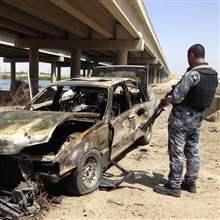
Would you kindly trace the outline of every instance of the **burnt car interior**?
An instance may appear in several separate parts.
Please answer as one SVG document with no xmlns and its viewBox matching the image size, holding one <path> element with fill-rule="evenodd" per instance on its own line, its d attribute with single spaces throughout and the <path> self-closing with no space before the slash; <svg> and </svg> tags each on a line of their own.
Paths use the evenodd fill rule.
<svg viewBox="0 0 220 220">
<path fill-rule="evenodd" d="M 125 90 L 122 85 L 118 85 L 118 86 L 114 88 L 113 95 L 112 113 L 112 117 L 115 117 L 120 114 L 124 112 L 129 109 L 129 104 L 132 106 L 142 103 L 146 101 L 146 99 L 144 95 L 142 90 L 140 89 L 136 83 L 132 82 L 125 82 L 127 91 L 125 91 Z M 130 95 L 128 97 L 126 94 L 126 92 Z M 129 102 L 130 99 L 130 104 Z"/>
<path fill-rule="evenodd" d="M 115 117 L 129 109 L 129 105 L 128 101 L 124 88 L 123 89 L 122 85 L 118 85 L 118 86 L 114 88 L 113 95 L 112 113 L 112 117 Z"/>
<path fill-rule="evenodd" d="M 100 119 L 102 118 L 105 112 L 106 108 L 108 94 L 108 90 L 104 88 L 91 87 L 83 86 L 52 86 L 43 91 L 39 97 L 31 103 L 29 110 L 52 111 L 76 112 L 85 112 L 100 113 Z"/>
<path fill-rule="evenodd" d="M 146 99 L 144 95 L 142 90 L 140 89 L 136 83 L 132 82 L 125 82 L 127 88 L 129 93 L 131 104 L 131 106 L 142 103 L 146 101 Z"/>
</svg>

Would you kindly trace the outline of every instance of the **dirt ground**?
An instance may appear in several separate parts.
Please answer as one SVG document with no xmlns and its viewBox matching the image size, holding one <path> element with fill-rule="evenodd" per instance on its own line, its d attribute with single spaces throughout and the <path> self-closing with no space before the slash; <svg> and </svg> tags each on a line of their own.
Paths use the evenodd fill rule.
<svg viewBox="0 0 220 220">
<path fill-rule="evenodd" d="M 44 218 L 44 220 L 56 219 L 57 220 L 80 219 L 180 219 L 195 219 L 199 218 L 206 219 L 219 219 L 220 213 L 220 128 L 220 120 L 216 122 L 210 122 L 204 121 L 201 133 L 201 165 L 200 176 L 198 180 L 198 193 L 193 194 L 183 191 L 181 198 L 175 198 L 161 195 L 153 192 L 153 186 L 158 183 L 166 180 L 169 168 L 167 148 L 167 121 L 170 110 L 169 107 L 160 117 L 156 122 L 153 129 L 153 136 L 151 144 L 147 146 L 136 146 L 119 161 L 119 164 L 128 170 L 142 171 L 132 177 L 118 189 L 110 192 L 96 190 L 97 191 L 88 195 L 80 197 L 63 197 L 61 204 L 51 208 Z M 159 95 L 164 94 L 176 80 L 173 80 L 168 83 L 154 86 L 154 91 Z M 111 168 L 109 172 L 117 173 L 117 169 Z"/>
</svg>

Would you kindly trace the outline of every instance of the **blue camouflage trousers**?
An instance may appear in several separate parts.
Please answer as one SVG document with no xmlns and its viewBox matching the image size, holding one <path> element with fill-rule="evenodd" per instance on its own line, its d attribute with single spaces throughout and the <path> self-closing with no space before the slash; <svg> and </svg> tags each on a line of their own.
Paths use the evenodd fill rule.
<svg viewBox="0 0 220 220">
<path fill-rule="evenodd" d="M 185 159 L 186 161 L 186 172 L 184 178 L 185 184 L 191 184 L 195 182 L 198 176 L 200 163 L 199 150 L 199 142 L 200 128 L 188 128 L 183 126 L 177 125 L 174 123 L 169 123 L 168 128 L 168 150 L 170 162 L 170 170 L 168 178 L 171 186 L 176 189 L 181 187 L 183 170 Z"/>
</svg>

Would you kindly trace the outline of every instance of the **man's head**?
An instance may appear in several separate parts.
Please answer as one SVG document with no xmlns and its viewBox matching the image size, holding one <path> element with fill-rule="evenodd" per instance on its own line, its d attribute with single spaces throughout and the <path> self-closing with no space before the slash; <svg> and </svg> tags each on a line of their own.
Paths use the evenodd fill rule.
<svg viewBox="0 0 220 220">
<path fill-rule="evenodd" d="M 195 44 L 191 46 L 188 50 L 188 55 L 187 53 L 188 61 L 189 65 L 192 66 L 199 63 L 203 63 L 205 60 L 205 48 L 200 44 Z"/>
</svg>

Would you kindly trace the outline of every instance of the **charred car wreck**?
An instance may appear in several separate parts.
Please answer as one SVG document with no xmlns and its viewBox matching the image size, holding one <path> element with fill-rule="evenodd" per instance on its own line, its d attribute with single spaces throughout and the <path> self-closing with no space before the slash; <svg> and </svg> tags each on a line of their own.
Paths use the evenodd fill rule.
<svg viewBox="0 0 220 220">
<path fill-rule="evenodd" d="M 45 183 L 56 183 L 61 182 L 69 193 L 81 195 L 91 192 L 98 188 L 104 170 L 108 167 L 111 159 L 115 158 L 133 143 L 138 140 L 144 144 L 149 143 L 151 135 L 151 128 L 145 133 L 140 128 L 148 120 L 149 116 L 153 113 L 155 101 L 147 93 L 135 80 L 127 78 L 111 78 L 93 77 L 91 78 L 78 78 L 67 81 L 59 81 L 49 86 L 40 92 L 23 110 L 9 111 L 1 112 L 0 123 L 0 188 L 5 189 L 15 189 L 21 182 L 34 181 L 39 178 Z"/>
</svg>

